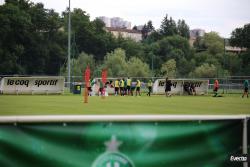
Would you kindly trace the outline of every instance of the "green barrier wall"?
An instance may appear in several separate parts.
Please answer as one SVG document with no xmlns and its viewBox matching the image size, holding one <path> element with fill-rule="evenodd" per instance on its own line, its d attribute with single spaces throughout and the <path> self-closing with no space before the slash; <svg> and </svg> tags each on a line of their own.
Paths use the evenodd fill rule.
<svg viewBox="0 0 250 167">
<path fill-rule="evenodd" d="M 242 120 L 226 120 L 224 121 L 198 121 L 154 122 L 113 122 L 69 123 L 65 124 L 61 123 L 25 124 L 0 124 L 0 167 L 233 167 L 242 166 L 242 163 L 233 163 L 229 161 L 230 154 L 238 154 L 242 153 Z"/>
</svg>

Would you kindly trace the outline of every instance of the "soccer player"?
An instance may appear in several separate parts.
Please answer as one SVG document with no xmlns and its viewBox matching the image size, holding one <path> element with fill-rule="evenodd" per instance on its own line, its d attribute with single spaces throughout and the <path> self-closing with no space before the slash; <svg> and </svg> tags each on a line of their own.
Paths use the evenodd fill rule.
<svg viewBox="0 0 250 167">
<path fill-rule="evenodd" d="M 94 79 L 90 79 L 89 82 L 88 92 L 88 96 L 92 96 L 92 87 L 95 83 Z"/>
<path fill-rule="evenodd" d="M 219 83 L 217 79 L 214 81 L 214 87 L 213 92 L 214 90 L 214 96 L 212 97 L 217 97 L 218 93 L 219 85 Z"/>
<path fill-rule="evenodd" d="M 99 80 L 99 96 L 104 96 L 104 86 L 102 80 Z"/>
<path fill-rule="evenodd" d="M 147 83 L 148 89 L 148 91 L 147 96 L 151 96 L 152 87 L 153 85 L 152 80 L 149 80 L 148 85 Z"/>
<path fill-rule="evenodd" d="M 248 99 L 249 96 L 248 95 L 248 90 L 249 84 L 248 80 L 245 80 L 243 84 L 243 85 L 244 88 L 242 97 L 243 99 L 246 94 Z"/>
<path fill-rule="evenodd" d="M 196 92 L 195 85 L 192 81 L 190 84 L 190 92 L 193 94 L 191 95 L 196 95 Z"/>
<path fill-rule="evenodd" d="M 184 86 L 183 84 L 184 91 L 188 93 L 188 95 L 191 95 L 190 83 L 188 82 L 184 82 Z"/>
<path fill-rule="evenodd" d="M 140 91 L 141 83 L 139 79 L 138 79 L 136 83 L 136 97 L 138 92 L 139 96 L 141 96 L 141 95 Z"/>
<path fill-rule="evenodd" d="M 131 90 L 131 79 L 128 77 L 126 81 L 127 82 L 127 86 L 126 91 L 127 89 L 127 95 L 130 95 L 128 94 L 132 95 Z"/>
<path fill-rule="evenodd" d="M 127 79 L 124 79 L 123 77 L 124 83 L 124 95 L 127 95 Z"/>
<path fill-rule="evenodd" d="M 171 80 L 168 79 L 168 77 L 166 77 L 165 84 L 165 93 L 166 97 L 170 97 L 171 95 L 169 92 L 171 91 L 171 87 L 172 85 Z"/>
<path fill-rule="evenodd" d="M 121 79 L 120 82 L 120 92 L 121 96 L 124 96 L 124 79 Z"/>
<path fill-rule="evenodd" d="M 119 88 L 119 82 L 117 78 L 115 81 L 115 96 L 119 95 L 118 94 Z"/>
</svg>

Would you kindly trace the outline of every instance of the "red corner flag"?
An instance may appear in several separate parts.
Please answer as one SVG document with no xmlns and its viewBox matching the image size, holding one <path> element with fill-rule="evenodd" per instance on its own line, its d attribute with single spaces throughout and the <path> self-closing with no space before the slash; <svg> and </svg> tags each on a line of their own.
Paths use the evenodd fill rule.
<svg viewBox="0 0 250 167">
<path fill-rule="evenodd" d="M 88 65 L 85 71 L 85 79 L 86 87 L 90 87 L 89 86 L 90 82 L 89 84 L 90 76 L 90 69 Z"/>
<path fill-rule="evenodd" d="M 103 88 L 101 93 L 103 98 L 104 98 L 105 94 L 105 86 L 107 79 L 107 71 L 108 70 L 104 69 L 102 71 L 102 78 Z"/>
<path fill-rule="evenodd" d="M 90 87 L 90 69 L 88 65 L 87 68 L 86 68 L 84 77 L 85 79 L 85 90 L 83 96 L 84 94 L 84 103 L 88 103 L 88 87 Z"/>
</svg>

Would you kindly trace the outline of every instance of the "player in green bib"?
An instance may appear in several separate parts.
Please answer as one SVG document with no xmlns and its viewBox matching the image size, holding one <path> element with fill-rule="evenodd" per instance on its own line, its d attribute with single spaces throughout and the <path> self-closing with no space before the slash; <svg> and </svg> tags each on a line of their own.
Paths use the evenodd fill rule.
<svg viewBox="0 0 250 167">
<path fill-rule="evenodd" d="M 140 91 L 141 83 L 139 79 L 138 79 L 136 83 L 136 97 L 138 93 L 140 97 L 141 95 Z"/>
<path fill-rule="evenodd" d="M 120 81 L 120 92 L 121 96 L 124 96 L 124 80 L 122 78 Z"/>
<path fill-rule="evenodd" d="M 117 96 L 119 91 L 119 82 L 117 78 L 115 81 L 115 96 Z"/>
<path fill-rule="evenodd" d="M 127 93 L 127 95 L 132 95 L 131 90 L 131 79 L 128 77 L 126 81 L 127 85 L 126 89 Z"/>
<path fill-rule="evenodd" d="M 243 88 L 244 88 L 242 97 L 243 99 L 246 94 L 248 99 L 249 96 L 248 95 L 248 90 L 249 84 L 248 80 L 245 80 L 243 84 Z"/>
</svg>

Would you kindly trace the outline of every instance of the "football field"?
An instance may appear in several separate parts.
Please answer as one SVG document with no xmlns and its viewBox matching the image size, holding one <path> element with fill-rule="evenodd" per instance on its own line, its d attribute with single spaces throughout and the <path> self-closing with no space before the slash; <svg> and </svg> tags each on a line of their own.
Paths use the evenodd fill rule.
<svg viewBox="0 0 250 167">
<path fill-rule="evenodd" d="M 0 115 L 81 115 L 87 114 L 96 115 L 116 114 L 120 115 L 133 114 L 192 114 L 205 115 L 250 114 L 250 99 L 246 98 L 242 99 L 240 94 L 234 95 L 226 95 L 223 97 L 219 97 L 215 98 L 208 95 L 206 96 L 178 96 L 168 97 L 156 95 L 151 97 L 145 96 L 138 97 L 124 96 L 125 97 L 117 96 L 111 96 L 103 98 L 97 96 L 89 97 L 87 104 L 83 102 L 83 97 L 80 95 L 71 95 L 64 95 L 0 95 Z"/>
</svg>

